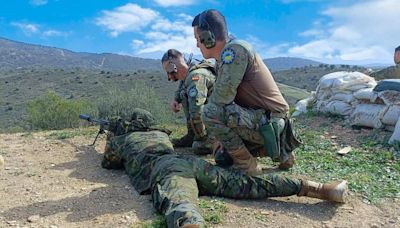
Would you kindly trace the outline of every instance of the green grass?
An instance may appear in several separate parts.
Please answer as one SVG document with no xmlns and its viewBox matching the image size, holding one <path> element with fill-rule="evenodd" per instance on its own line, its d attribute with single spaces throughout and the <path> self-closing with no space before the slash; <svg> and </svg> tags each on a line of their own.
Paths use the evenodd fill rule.
<svg viewBox="0 0 400 228">
<path fill-rule="evenodd" d="M 400 196 L 400 166 L 399 162 L 393 161 L 391 149 L 387 144 L 376 137 L 374 133 L 370 136 L 360 140 L 360 147 L 353 147 L 351 151 L 344 156 L 337 154 L 338 149 L 333 146 L 331 141 L 322 136 L 324 132 L 311 130 L 304 127 L 300 129 L 304 145 L 300 148 L 296 150 L 296 164 L 290 173 L 295 175 L 299 175 L 326 182 L 326 181 L 339 180 L 343 179 L 348 181 L 350 190 L 360 195 L 366 201 L 373 202 L 377 202 L 385 198 L 394 198 Z"/>
<path fill-rule="evenodd" d="M 164 216 L 160 215 L 157 215 L 155 219 L 147 221 L 137 223 L 132 226 L 134 228 L 166 228 L 167 226 L 167 224 Z"/>
<path fill-rule="evenodd" d="M 228 211 L 228 210 L 222 198 L 213 198 L 209 200 L 203 199 L 199 199 L 199 206 L 202 210 L 202 214 L 206 222 L 206 226 L 211 226 L 216 224 L 220 224 L 222 222 L 225 215 Z"/>
</svg>

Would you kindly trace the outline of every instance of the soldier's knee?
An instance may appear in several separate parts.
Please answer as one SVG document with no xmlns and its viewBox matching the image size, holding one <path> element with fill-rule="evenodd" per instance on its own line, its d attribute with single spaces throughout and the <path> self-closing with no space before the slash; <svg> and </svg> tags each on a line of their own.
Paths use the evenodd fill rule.
<svg viewBox="0 0 400 228">
<path fill-rule="evenodd" d="M 223 107 L 211 102 L 209 103 L 208 103 L 204 106 L 202 114 L 202 119 L 207 126 L 210 123 L 214 123 L 217 121 L 223 121 L 224 112 L 225 112 Z"/>
</svg>

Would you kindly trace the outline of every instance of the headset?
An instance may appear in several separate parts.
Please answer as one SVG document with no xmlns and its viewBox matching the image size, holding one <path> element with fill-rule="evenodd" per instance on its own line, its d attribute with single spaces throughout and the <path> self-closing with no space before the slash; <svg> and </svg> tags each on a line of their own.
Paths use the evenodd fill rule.
<svg viewBox="0 0 400 228">
<path fill-rule="evenodd" d="M 205 17 L 209 10 L 202 12 L 199 17 L 199 25 L 200 31 L 201 31 L 199 36 L 200 38 L 200 42 L 204 44 L 204 46 L 208 49 L 213 48 L 216 44 L 215 36 L 213 32 L 210 29 L 210 27 Z"/>
</svg>

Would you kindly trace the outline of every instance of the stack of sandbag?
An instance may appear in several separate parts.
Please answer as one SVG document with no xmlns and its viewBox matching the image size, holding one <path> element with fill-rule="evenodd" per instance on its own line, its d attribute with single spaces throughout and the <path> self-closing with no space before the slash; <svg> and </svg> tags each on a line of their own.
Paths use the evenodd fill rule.
<svg viewBox="0 0 400 228">
<path fill-rule="evenodd" d="M 354 110 L 358 103 L 357 99 L 354 98 L 354 93 L 358 91 L 363 89 L 372 88 L 376 86 L 376 81 L 371 77 L 365 74 L 358 72 L 348 72 L 342 71 L 328 74 L 324 76 L 320 79 L 317 87 L 315 104 L 315 108 L 317 111 L 345 116 L 349 116 Z"/>
<path fill-rule="evenodd" d="M 358 104 L 350 117 L 350 124 L 354 125 L 371 127 L 374 128 L 385 128 L 388 130 L 394 131 L 396 123 L 398 122 L 400 115 L 400 80 L 381 80 L 375 88 L 362 89 L 354 93 L 354 97 L 357 101 Z"/>
</svg>

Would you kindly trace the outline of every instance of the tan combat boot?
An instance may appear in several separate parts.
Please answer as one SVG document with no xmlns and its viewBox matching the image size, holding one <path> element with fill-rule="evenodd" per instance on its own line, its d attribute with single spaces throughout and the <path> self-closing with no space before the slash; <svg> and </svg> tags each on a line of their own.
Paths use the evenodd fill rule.
<svg viewBox="0 0 400 228">
<path fill-rule="evenodd" d="M 283 170 L 287 170 L 293 167 L 295 160 L 295 156 L 294 152 L 291 152 L 288 157 L 288 159 L 284 162 L 280 163 L 278 167 L 279 167 L 279 169 Z"/>
<path fill-rule="evenodd" d="M 298 196 L 307 196 L 312 198 L 316 198 L 330 201 L 343 203 L 345 202 L 345 198 L 347 195 L 347 181 L 340 181 L 329 183 L 323 184 L 311 181 L 306 180 L 302 180 L 302 184 L 300 192 L 299 191 Z"/>
<path fill-rule="evenodd" d="M 252 156 L 245 146 L 243 146 L 238 149 L 233 151 L 229 151 L 229 153 L 232 158 L 234 167 L 245 171 L 247 175 L 254 176 L 262 174 L 262 170 L 257 166 L 257 162 L 255 157 Z"/>
<path fill-rule="evenodd" d="M 172 142 L 173 146 L 178 148 L 179 147 L 191 147 L 193 143 L 193 140 L 195 135 L 193 130 L 190 124 L 187 124 L 187 134 L 182 137 L 183 138 L 177 139 L 173 139 Z"/>
</svg>

